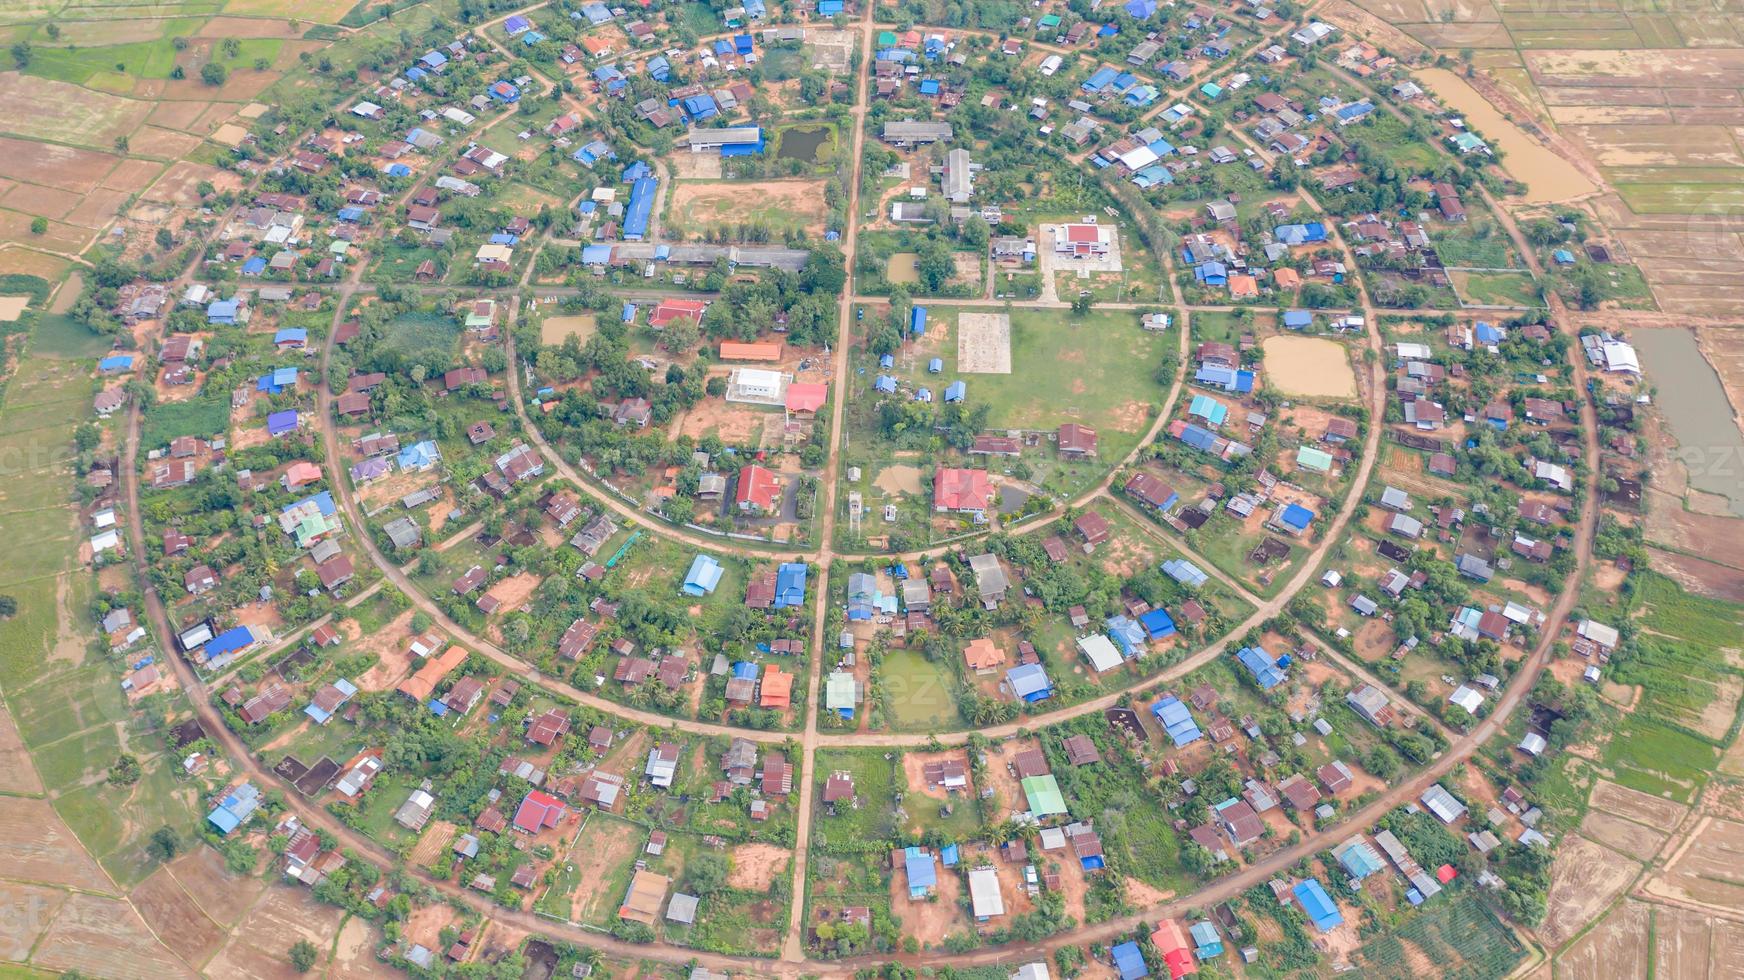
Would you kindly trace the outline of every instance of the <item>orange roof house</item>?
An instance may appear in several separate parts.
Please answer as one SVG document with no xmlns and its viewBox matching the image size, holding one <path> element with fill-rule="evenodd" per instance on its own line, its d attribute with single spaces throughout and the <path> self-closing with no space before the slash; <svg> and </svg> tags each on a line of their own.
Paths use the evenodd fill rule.
<svg viewBox="0 0 1744 980">
<path fill-rule="evenodd" d="M 649 326 L 654 329 L 660 329 L 680 319 L 687 319 L 699 323 L 707 307 L 706 303 L 700 300 L 668 299 L 660 302 L 650 314 Z"/>
<path fill-rule="evenodd" d="M 989 637 L 981 637 L 971 641 L 965 648 L 964 655 L 968 668 L 978 673 L 986 673 L 991 672 L 1006 661 L 1006 656 Z"/>
<path fill-rule="evenodd" d="M 457 645 L 449 648 L 441 655 L 429 659 L 413 674 L 402 681 L 396 690 L 417 701 L 423 702 L 431 696 L 437 684 L 465 661 L 467 654 L 465 649 Z"/>
<path fill-rule="evenodd" d="M 1254 276 L 1245 274 L 1237 274 L 1228 276 L 1228 286 L 1231 298 L 1249 298 L 1258 296 L 1258 289 L 1257 282 Z"/>
<path fill-rule="evenodd" d="M 938 467 L 935 473 L 934 482 L 934 505 L 936 511 L 977 511 L 991 508 L 995 495 L 985 470 L 979 470 Z"/>
<path fill-rule="evenodd" d="M 1183 977 L 1197 973 L 1197 965 L 1186 932 L 1177 919 L 1164 919 L 1151 936 L 1151 943 L 1166 964 L 1171 980 L 1179 980 Z"/>
<path fill-rule="evenodd" d="M 780 342 L 747 342 L 721 341 L 719 356 L 722 361 L 756 361 L 775 362 L 781 359 L 784 345 Z"/>
<path fill-rule="evenodd" d="M 1301 286 L 1301 276 L 1292 268 L 1285 267 L 1277 269 L 1274 273 L 1274 281 L 1279 288 L 1295 288 Z"/>
<path fill-rule="evenodd" d="M 790 706 L 792 688 L 795 675 L 783 672 L 778 665 L 771 664 L 766 667 L 760 690 L 760 708 L 785 708 Z"/>
<path fill-rule="evenodd" d="M 827 398 L 827 385 L 822 383 L 791 383 L 785 392 L 785 407 L 788 412 L 805 415 L 814 415 L 824 404 Z"/>
</svg>

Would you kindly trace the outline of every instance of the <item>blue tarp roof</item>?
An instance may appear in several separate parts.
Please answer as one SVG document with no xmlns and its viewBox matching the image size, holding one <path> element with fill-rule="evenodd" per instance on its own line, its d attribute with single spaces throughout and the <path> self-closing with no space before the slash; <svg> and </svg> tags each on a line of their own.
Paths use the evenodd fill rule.
<svg viewBox="0 0 1744 980">
<path fill-rule="evenodd" d="M 757 664 L 746 661 L 740 661 L 733 664 L 732 672 L 733 678 L 755 680 L 760 672 Z"/>
<path fill-rule="evenodd" d="M 1144 628 L 1135 621 L 1124 615 L 1117 615 L 1106 620 L 1107 632 L 1112 641 L 1129 657 L 1141 652 L 1148 637 Z"/>
<path fill-rule="evenodd" d="M 255 640 L 251 630 L 246 626 L 236 626 L 219 634 L 205 644 L 202 649 L 205 657 L 209 660 L 242 650 L 253 644 Z"/>
<path fill-rule="evenodd" d="M 1042 664 L 1032 663 L 1017 666 L 1007 672 L 1007 683 L 1011 687 L 1013 695 L 1027 702 L 1035 702 L 1048 698 L 1052 693 L 1051 683 Z"/>
<path fill-rule="evenodd" d="M 1142 614 L 1139 618 L 1139 622 L 1146 630 L 1151 639 L 1156 639 L 1172 635 L 1176 632 L 1176 626 L 1170 614 L 1164 609 L 1159 607 Z"/>
<path fill-rule="evenodd" d="M 1329 931 L 1343 922 L 1342 915 L 1337 906 L 1317 879 L 1309 878 L 1297 884 L 1292 891 L 1304 911 L 1316 928 L 1323 932 Z"/>
<path fill-rule="evenodd" d="M 808 571 L 807 564 L 795 562 L 782 564 L 777 571 L 775 600 L 773 604 L 775 608 L 797 607 L 804 604 Z"/>
<path fill-rule="evenodd" d="M 940 854 L 942 864 L 947 868 L 956 866 L 959 862 L 959 846 L 955 843 L 942 847 Z"/>
<path fill-rule="evenodd" d="M 110 372 L 130 369 L 133 363 L 133 356 L 129 354 L 117 354 L 103 358 L 99 363 L 100 370 Z"/>
<path fill-rule="evenodd" d="M 1315 517 L 1314 512 L 1298 504 L 1292 503 L 1285 506 L 1279 516 L 1280 521 L 1288 526 L 1297 530 L 1305 530 Z"/>
<path fill-rule="evenodd" d="M 1122 980 L 1137 980 L 1149 976 L 1149 970 L 1145 962 L 1140 948 L 1136 942 L 1128 941 L 1113 947 L 1110 951 L 1113 962 L 1118 971 Z"/>
<path fill-rule="evenodd" d="M 1319 221 L 1302 224 L 1288 224 L 1276 226 L 1274 230 L 1274 237 L 1280 242 L 1292 245 L 1322 242 L 1327 239 L 1325 225 Z"/>
<path fill-rule="evenodd" d="M 748 54 L 753 51 L 754 40 L 751 34 L 739 34 L 734 36 L 733 41 L 733 46 L 737 53 L 742 54 Z"/>
<path fill-rule="evenodd" d="M 261 376 L 257 381 L 257 391 L 278 394 L 288 387 L 293 387 L 297 383 L 298 369 L 294 367 L 281 367 Z"/>
<path fill-rule="evenodd" d="M 1263 690 L 1268 690 L 1283 681 L 1285 676 L 1283 669 L 1278 666 L 1275 658 L 1262 649 L 1251 647 L 1244 647 L 1237 651 L 1237 658 L 1250 672 Z"/>
</svg>

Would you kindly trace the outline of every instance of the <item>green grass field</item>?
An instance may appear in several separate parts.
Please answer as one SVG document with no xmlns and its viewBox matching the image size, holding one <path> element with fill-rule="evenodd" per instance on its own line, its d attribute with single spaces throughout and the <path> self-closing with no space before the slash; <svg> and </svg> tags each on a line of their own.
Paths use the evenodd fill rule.
<svg viewBox="0 0 1744 980">
<path fill-rule="evenodd" d="M 36 355 L 70 358 L 88 358 L 101 356 L 112 348 L 111 338 L 90 329 L 84 324 L 65 315 L 44 313 L 36 316 L 32 327 L 31 352 Z"/>
<path fill-rule="evenodd" d="M 164 755 L 146 764 L 144 776 L 132 787 L 115 787 L 102 782 L 64 794 L 54 802 L 55 809 L 111 876 L 126 887 L 144 879 L 159 863 L 144 850 L 153 832 L 166 825 L 185 835 L 198 820 L 193 789 L 179 786 L 171 772 L 174 760 Z"/>
<path fill-rule="evenodd" d="M 389 322 L 383 344 L 411 355 L 419 355 L 430 350 L 451 351 L 457 345 L 463 327 L 456 317 L 437 313 L 406 313 Z"/>
<path fill-rule="evenodd" d="M 893 730 L 932 731 L 957 727 L 962 721 L 953 696 L 953 679 L 948 669 L 942 664 L 927 660 L 921 652 L 905 649 L 891 649 L 884 656 L 876 679 L 884 694 Z"/>
<path fill-rule="evenodd" d="M 1468 304 L 1527 307 L 1543 306 L 1543 299 L 1537 283 L 1528 272 L 1509 272 L 1451 273 L 1450 278 L 1462 299 Z"/>
<path fill-rule="evenodd" d="M 227 432 L 230 417 L 229 400 L 221 394 L 200 397 L 186 401 L 156 405 L 146 412 L 141 425 L 141 446 L 158 447 L 181 435 L 193 435 L 208 438 Z"/>
<path fill-rule="evenodd" d="M 1480 901 L 1469 892 L 1428 904 L 1414 913 L 1399 928 L 1368 937 L 1350 961 L 1366 977 L 1405 978 L 1420 976 L 1420 962 L 1434 963 L 1441 975 L 1464 977 L 1496 977 L 1509 975 L 1526 953 L 1516 936 Z M 1406 950 L 1413 947 L 1418 955 L 1413 957 Z"/>
<path fill-rule="evenodd" d="M 896 827 L 889 804 L 900 785 L 899 764 L 885 758 L 883 749 L 842 749 L 817 752 L 814 769 L 817 785 L 813 792 L 821 792 L 822 785 L 835 771 L 845 771 L 852 775 L 857 797 L 863 802 L 859 808 L 839 805 L 834 815 L 821 806 L 816 812 L 812 846 L 821 850 L 837 849 L 882 851 Z"/>
</svg>

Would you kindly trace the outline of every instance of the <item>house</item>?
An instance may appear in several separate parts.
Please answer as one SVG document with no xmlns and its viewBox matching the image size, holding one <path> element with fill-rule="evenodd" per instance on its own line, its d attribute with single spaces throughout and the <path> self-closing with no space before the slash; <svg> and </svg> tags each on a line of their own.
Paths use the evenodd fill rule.
<svg viewBox="0 0 1744 980">
<path fill-rule="evenodd" d="M 775 512 L 782 499 L 781 481 L 770 470 L 760 464 L 750 464 L 740 469 L 735 489 L 735 501 L 740 511 L 758 515 L 767 515 Z"/>
<path fill-rule="evenodd" d="M 645 775 L 653 786 L 665 788 L 671 786 L 675 775 L 681 748 L 676 743 L 662 742 L 650 749 L 645 766 Z"/>
<path fill-rule="evenodd" d="M 1317 879 L 1308 878 L 1296 885 L 1292 891 L 1300 907 L 1319 932 L 1328 932 L 1343 923 L 1343 917 L 1337 906 Z"/>
<path fill-rule="evenodd" d="M 1070 258 L 1086 258 L 1108 255 L 1115 239 L 1112 227 L 1091 223 L 1071 223 L 1057 227 L 1054 236 L 1054 250 L 1057 255 Z"/>
<path fill-rule="evenodd" d="M 939 467 L 934 474 L 934 506 L 936 511 L 981 514 L 992 507 L 996 498 L 986 470 L 979 470 Z"/>
<path fill-rule="evenodd" d="M 966 665 L 975 674 L 991 674 L 1007 661 L 1006 654 L 988 637 L 979 637 L 969 642 L 963 652 Z"/>
<path fill-rule="evenodd" d="M 1386 727 L 1392 721 L 1392 711 L 1389 700 L 1385 693 L 1375 686 L 1366 683 L 1346 694 L 1346 703 L 1358 714 L 1377 727 Z"/>
</svg>

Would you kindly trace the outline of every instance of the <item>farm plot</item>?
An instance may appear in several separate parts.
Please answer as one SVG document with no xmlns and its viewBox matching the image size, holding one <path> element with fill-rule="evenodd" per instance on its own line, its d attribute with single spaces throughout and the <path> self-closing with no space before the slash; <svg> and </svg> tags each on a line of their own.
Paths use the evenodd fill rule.
<svg viewBox="0 0 1744 980">
<path fill-rule="evenodd" d="M 1744 846 L 1744 824 L 1718 819 L 1705 819 L 1667 864 L 1664 870 L 1648 881 L 1643 890 L 1650 894 L 1721 909 L 1732 909 L 1744 904 L 1744 867 L 1740 867 L 1737 855 Z"/>
<path fill-rule="evenodd" d="M 133 904 L 156 935 L 179 956 L 191 963 L 202 963 L 218 950 L 224 939 L 223 930 L 206 915 L 166 868 L 162 868 L 135 888 L 130 897 Z"/>
<path fill-rule="evenodd" d="M 1651 942 L 1652 906 L 1630 900 L 1623 903 L 1604 920 L 1558 957 L 1556 962 L 1558 975 L 1581 977 L 1616 976 L 1649 977 L 1653 953 Z"/>
<path fill-rule="evenodd" d="M 1640 869 L 1638 865 L 1613 851 L 1576 834 L 1568 834 L 1562 841 L 1552 869 L 1552 879 L 1547 898 L 1547 914 L 1539 933 L 1550 948 L 1557 948 L 1579 933 L 1624 890 Z"/>
<path fill-rule="evenodd" d="M 253 904 L 266 885 L 261 880 L 229 872 L 222 854 L 210 847 L 200 845 L 195 850 L 176 859 L 168 868 L 188 894 L 195 896 L 208 916 L 226 927 L 232 927 Z"/>
<path fill-rule="evenodd" d="M 1476 897 L 1465 895 L 1424 907 L 1398 929 L 1368 940 L 1350 959 L 1364 976 L 1403 978 L 1421 976 L 1428 972 L 1449 976 L 1506 976 L 1525 955 L 1525 949 L 1511 930 L 1500 922 Z"/>
<path fill-rule="evenodd" d="M 34 964 L 62 971 L 77 970 L 85 974 L 128 980 L 159 980 L 165 978 L 198 976 L 153 937 L 152 932 L 133 907 L 122 901 L 85 894 L 75 894 L 64 904 L 31 959 Z"/>
<path fill-rule="evenodd" d="M 0 704 L 0 792 L 14 794 L 37 794 L 42 792 L 42 784 L 9 711 L 4 704 Z"/>
<path fill-rule="evenodd" d="M 32 110 L 7 113 L 0 129 L 31 140 L 50 140 L 57 144 L 109 149 L 117 138 L 136 130 L 151 111 L 151 103 L 102 93 L 70 83 L 6 72 L 0 74 L 0 99 L 11 105 L 30 105 Z M 31 144 L 32 153 L 21 161 L 52 173 L 46 161 L 60 155 L 62 148 L 48 143 Z M 112 167 L 115 158 L 102 153 Z"/>
<path fill-rule="evenodd" d="M 0 867 L 8 877 L 108 893 L 114 891 L 113 884 L 92 859 L 47 801 L 12 797 L 0 797 Z"/>
<path fill-rule="evenodd" d="M 27 958 L 67 896 L 63 890 L 8 882 L 0 882 L 0 960 L 22 961 Z"/>
</svg>

